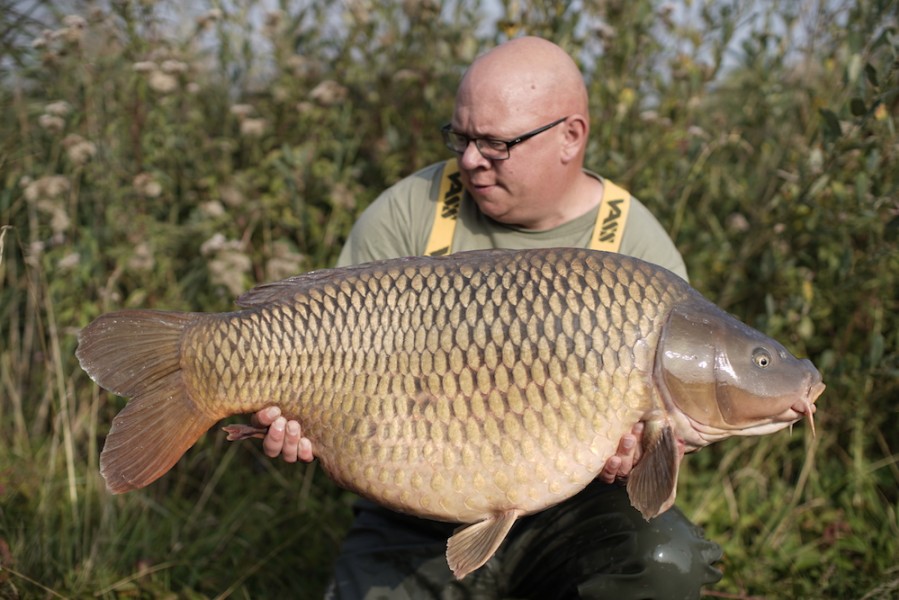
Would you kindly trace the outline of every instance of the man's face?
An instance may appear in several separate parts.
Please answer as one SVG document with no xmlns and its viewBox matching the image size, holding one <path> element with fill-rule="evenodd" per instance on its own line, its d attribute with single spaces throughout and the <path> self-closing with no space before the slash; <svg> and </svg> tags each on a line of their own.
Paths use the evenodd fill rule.
<svg viewBox="0 0 899 600">
<path fill-rule="evenodd" d="M 560 168 L 559 155 L 559 136 L 563 134 L 563 126 L 550 129 L 510 148 L 510 157 L 505 160 L 492 160 L 484 157 L 472 141 L 458 159 L 463 183 L 483 213 L 501 223 L 536 229 L 546 229 L 545 221 L 554 211 L 555 198 L 553 193 Z M 560 118 L 565 115 L 542 114 L 546 111 L 520 112 L 511 111 L 501 102 L 474 101 L 470 94 L 460 91 L 451 124 L 453 131 L 464 134 L 470 138 L 488 138 L 510 140 Z"/>
</svg>

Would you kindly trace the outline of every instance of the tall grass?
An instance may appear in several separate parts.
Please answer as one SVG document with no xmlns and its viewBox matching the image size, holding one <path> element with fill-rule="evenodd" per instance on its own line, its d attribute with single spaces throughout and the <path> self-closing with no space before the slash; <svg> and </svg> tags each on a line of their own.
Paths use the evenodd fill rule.
<svg viewBox="0 0 899 600">
<path fill-rule="evenodd" d="M 349 519 L 351 500 L 315 468 L 269 461 L 250 443 L 229 446 L 220 435 L 207 435 L 167 476 L 146 490 L 115 497 L 107 493 L 98 471 L 98 450 L 121 400 L 98 391 L 74 360 L 77 330 L 100 313 L 125 306 L 212 311 L 231 309 L 235 295 L 256 283 L 331 264 L 354 219 L 383 187 L 444 155 L 436 129 L 450 116 L 457 77 L 478 52 L 511 35 L 533 33 L 554 38 L 579 59 L 589 80 L 594 124 L 588 166 L 627 186 L 660 217 L 685 255 L 693 284 L 717 303 L 816 362 L 829 388 L 819 402 L 816 438 L 804 426 L 767 438 L 730 440 L 687 458 L 678 502 L 725 550 L 725 580 L 708 594 L 744 598 L 895 598 L 899 592 L 899 413 L 899 248 L 897 15 L 891 2 L 845 3 L 807 0 L 798 4 L 695 2 L 687 16 L 677 6 L 645 0 L 600 3 L 532 2 L 309 2 L 266 12 L 247 0 L 187 9 L 173 3 L 121 2 L 14 15 L 4 30 L 0 122 L 0 477 L 0 597 L 319 597 Z"/>
</svg>

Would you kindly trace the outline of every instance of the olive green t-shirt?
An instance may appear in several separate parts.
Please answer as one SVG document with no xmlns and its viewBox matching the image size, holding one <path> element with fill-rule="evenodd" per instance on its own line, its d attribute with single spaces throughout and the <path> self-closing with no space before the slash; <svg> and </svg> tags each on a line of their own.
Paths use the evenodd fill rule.
<svg viewBox="0 0 899 600">
<path fill-rule="evenodd" d="M 383 259 L 424 254 L 434 220 L 443 166 L 441 162 L 425 168 L 403 179 L 383 192 L 363 213 L 355 224 L 338 260 L 338 267 Z M 461 205 L 452 245 L 453 252 L 498 248 L 507 249 L 523 249 L 557 247 L 588 247 L 595 224 L 599 206 L 580 217 L 549 230 L 533 231 L 499 223 L 482 214 L 466 192 Z M 664 229 L 643 204 L 632 197 L 624 233 L 619 252 L 659 265 L 687 280 L 687 274 L 683 259 Z M 602 180 L 598 175 L 588 172 L 592 176 Z"/>
</svg>

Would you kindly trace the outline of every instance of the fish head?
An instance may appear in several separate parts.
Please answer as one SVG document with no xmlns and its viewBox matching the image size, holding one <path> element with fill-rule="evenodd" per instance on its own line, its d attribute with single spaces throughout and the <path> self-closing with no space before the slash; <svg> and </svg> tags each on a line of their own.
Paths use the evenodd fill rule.
<svg viewBox="0 0 899 600">
<path fill-rule="evenodd" d="M 735 435 L 763 435 L 780 430 L 806 417 L 814 433 L 815 402 L 825 388 L 820 373 L 809 360 L 797 358 L 779 343 L 709 303 L 696 301 L 678 305 L 671 312 L 662 332 L 657 352 L 655 371 L 656 382 L 681 435 L 689 446 L 698 447 Z"/>
</svg>

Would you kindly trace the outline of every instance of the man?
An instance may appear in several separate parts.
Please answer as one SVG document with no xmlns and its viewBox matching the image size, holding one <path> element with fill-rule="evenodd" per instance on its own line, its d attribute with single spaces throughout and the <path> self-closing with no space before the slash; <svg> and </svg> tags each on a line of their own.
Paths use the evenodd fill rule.
<svg viewBox="0 0 899 600">
<path fill-rule="evenodd" d="M 356 505 L 356 519 L 338 557 L 330 596 L 341 598 L 533 597 L 538 598 L 698 598 L 700 586 L 719 580 L 721 575 L 712 565 L 721 554 L 676 508 L 647 523 L 629 503 L 624 488 L 614 480 L 626 476 L 639 456 L 640 425 L 619 444 L 618 455 L 609 460 L 595 482 L 576 496 L 546 511 L 521 519 L 492 560 L 460 582 L 454 580 L 444 557 L 445 543 L 456 525 L 423 520 L 391 512 L 364 500 Z M 442 131 L 448 148 L 455 150 L 464 194 L 450 235 L 452 251 L 498 248 L 589 246 L 596 233 L 600 203 L 613 185 L 582 169 L 589 131 L 587 91 L 581 74 L 572 59 L 558 46 L 541 38 L 527 37 L 508 41 L 475 60 L 460 82 L 451 123 Z M 379 259 L 430 253 L 429 241 L 439 218 L 436 208 L 446 166 L 441 162 L 404 179 L 383 193 L 359 218 L 339 258 L 338 265 L 356 264 Z M 631 198 L 619 251 L 664 266 L 686 279 L 685 263 L 662 227 L 636 199 Z M 291 461 L 312 459 L 314 449 L 295 421 L 288 422 L 273 408 L 258 412 L 255 421 L 271 427 L 263 445 L 267 455 Z"/>
</svg>

